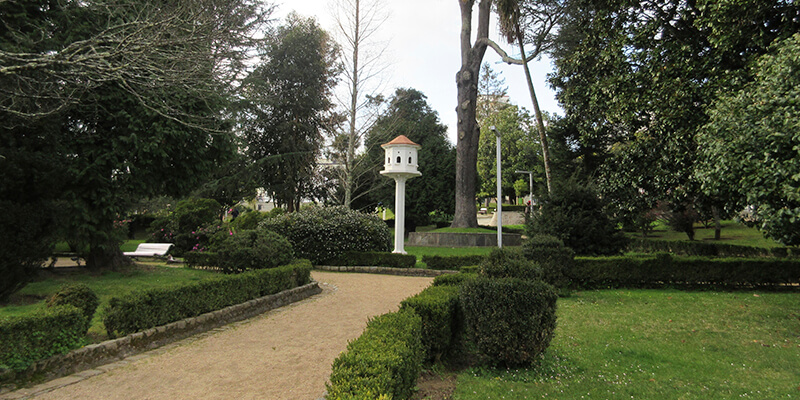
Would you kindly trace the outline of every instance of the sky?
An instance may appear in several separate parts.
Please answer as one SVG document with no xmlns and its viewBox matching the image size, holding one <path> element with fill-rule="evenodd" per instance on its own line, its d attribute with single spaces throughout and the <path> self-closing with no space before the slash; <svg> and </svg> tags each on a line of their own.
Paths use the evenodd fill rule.
<svg viewBox="0 0 800 400">
<path fill-rule="evenodd" d="M 387 43 L 386 57 L 389 65 L 384 77 L 384 95 L 389 96 L 398 88 L 413 88 L 425 94 L 432 109 L 438 112 L 441 122 L 448 126 L 448 137 L 455 144 L 457 90 L 454 76 L 460 67 L 460 12 L 457 0 L 382 0 L 389 14 L 388 18 L 381 28 L 382 39 Z M 532 106 L 523 69 L 521 65 L 505 65 L 490 47 L 483 61 L 500 73 L 507 86 L 511 103 L 532 110 Z M 302 16 L 316 18 L 322 28 L 330 32 L 334 31 L 334 20 L 331 15 L 331 0 L 276 0 L 277 11 L 272 15 L 280 21 L 293 10 Z M 546 75 L 554 69 L 547 58 L 530 64 L 534 86 L 541 109 L 551 113 L 563 114 L 555 99 L 555 94 L 546 82 Z M 496 16 L 492 15 L 491 25 L 493 30 L 489 37 L 503 45 L 511 55 L 516 54 L 512 47 L 502 42 L 496 32 Z M 477 6 L 473 14 L 477 15 Z"/>
</svg>

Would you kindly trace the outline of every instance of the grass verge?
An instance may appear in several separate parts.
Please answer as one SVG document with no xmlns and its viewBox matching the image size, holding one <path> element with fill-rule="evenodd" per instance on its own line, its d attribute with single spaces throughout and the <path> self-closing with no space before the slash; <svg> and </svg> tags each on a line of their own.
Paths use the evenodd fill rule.
<svg viewBox="0 0 800 400">
<path fill-rule="evenodd" d="M 519 370 L 474 369 L 459 374 L 455 399 L 522 399 L 545 398 L 572 399 L 687 399 L 702 398 L 717 399 L 748 398 L 771 399 L 800 397 L 800 314 L 798 293 L 719 292 L 686 292 L 666 290 L 605 290 L 582 292 L 558 301 L 558 327 L 553 342 L 537 367 Z"/>
</svg>

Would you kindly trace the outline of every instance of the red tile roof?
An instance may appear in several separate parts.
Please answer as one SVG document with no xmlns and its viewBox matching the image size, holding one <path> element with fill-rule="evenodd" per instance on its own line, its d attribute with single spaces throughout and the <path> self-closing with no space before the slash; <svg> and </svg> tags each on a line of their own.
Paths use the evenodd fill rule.
<svg viewBox="0 0 800 400">
<path fill-rule="evenodd" d="M 388 145 L 403 144 L 407 145 L 420 146 L 409 139 L 404 135 L 400 135 L 394 139 L 386 144 L 382 145 L 382 147 Z"/>
</svg>

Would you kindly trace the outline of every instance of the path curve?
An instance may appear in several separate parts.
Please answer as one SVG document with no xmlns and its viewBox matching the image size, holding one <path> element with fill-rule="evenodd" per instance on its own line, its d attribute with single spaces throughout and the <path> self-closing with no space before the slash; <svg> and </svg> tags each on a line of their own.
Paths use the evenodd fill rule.
<svg viewBox="0 0 800 400">
<path fill-rule="evenodd" d="M 347 342 L 359 336 L 370 317 L 397 310 L 401 300 L 419 292 L 429 285 L 433 278 L 312 271 L 312 277 L 319 282 L 324 291 L 319 295 L 198 337 L 188 339 L 162 349 L 140 355 L 127 364 L 70 385 L 36 396 L 36 400 L 55 399 L 289 399 L 314 400 L 323 395 L 333 360 L 346 348 Z"/>
</svg>

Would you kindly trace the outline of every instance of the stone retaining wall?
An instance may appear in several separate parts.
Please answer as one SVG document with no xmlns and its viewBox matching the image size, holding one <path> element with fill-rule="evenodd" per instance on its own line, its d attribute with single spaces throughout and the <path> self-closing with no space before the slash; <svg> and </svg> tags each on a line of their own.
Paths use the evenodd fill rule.
<svg viewBox="0 0 800 400">
<path fill-rule="evenodd" d="M 444 247 L 497 247 L 497 233 L 457 232 L 410 232 L 408 238 L 407 246 Z M 503 233 L 502 238 L 504 246 L 520 246 L 522 238 L 520 234 Z"/>
<path fill-rule="evenodd" d="M 395 268 L 387 267 L 365 266 L 314 266 L 315 269 L 327 271 L 340 272 L 350 272 L 363 273 L 384 274 L 406 276 L 435 277 L 440 275 L 456 273 L 459 271 L 436 270 L 413 268 Z"/>
<path fill-rule="evenodd" d="M 113 362 L 201 333 L 235 322 L 247 319 L 279 307 L 296 302 L 322 292 L 316 281 L 309 284 L 228 307 L 222 309 L 122 337 L 83 347 L 67 353 L 36 362 L 25 371 L 17 374 L 13 379 L 26 381 L 31 379 L 42 380 L 49 380 L 72 374 Z"/>
</svg>

